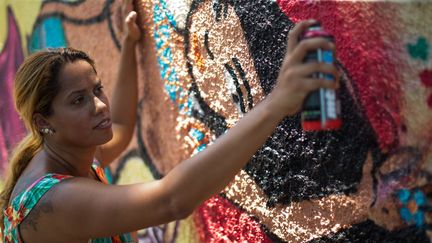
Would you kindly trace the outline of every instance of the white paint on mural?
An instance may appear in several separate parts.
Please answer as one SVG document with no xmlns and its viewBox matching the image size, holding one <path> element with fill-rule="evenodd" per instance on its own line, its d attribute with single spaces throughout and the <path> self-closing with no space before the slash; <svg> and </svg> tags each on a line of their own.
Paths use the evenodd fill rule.
<svg viewBox="0 0 432 243">
<path fill-rule="evenodd" d="M 184 29 L 186 25 L 186 20 L 188 12 L 189 12 L 192 1 L 193 0 L 169 0 L 166 2 L 168 10 L 172 13 L 175 20 L 179 29 Z"/>
</svg>

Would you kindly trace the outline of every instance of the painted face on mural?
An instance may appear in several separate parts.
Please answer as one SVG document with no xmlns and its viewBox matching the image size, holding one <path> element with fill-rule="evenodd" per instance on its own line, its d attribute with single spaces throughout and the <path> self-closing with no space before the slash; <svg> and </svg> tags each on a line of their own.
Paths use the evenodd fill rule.
<svg viewBox="0 0 432 243">
<path fill-rule="evenodd" d="M 388 146 L 392 149 L 382 151 L 375 132 L 366 116 L 357 85 L 352 80 L 341 62 L 340 67 L 345 73 L 340 92 L 344 125 L 340 130 L 331 132 L 305 133 L 300 129 L 299 117 L 290 117 L 281 123 L 262 149 L 255 154 L 245 170 L 269 197 L 267 205 L 271 206 L 277 203 L 288 204 L 292 201 L 300 201 L 328 196 L 334 194 L 356 194 L 359 183 L 364 179 L 369 182 L 372 204 L 367 215 L 376 223 L 389 229 L 395 229 L 403 225 L 400 212 L 409 204 L 418 203 L 412 198 L 404 199 L 402 195 L 425 195 L 424 182 L 430 181 L 431 177 L 427 167 L 431 152 L 430 145 L 430 133 L 421 131 L 429 131 L 431 117 L 430 112 L 431 102 L 430 93 L 426 88 L 430 86 L 427 68 L 419 64 L 409 72 L 404 74 L 403 80 L 414 80 L 415 83 L 405 82 L 400 114 L 403 119 L 402 126 L 398 127 L 398 123 L 391 114 L 381 114 L 381 121 L 391 125 L 394 141 Z M 228 125 L 240 117 L 247 102 L 246 95 L 249 89 L 254 98 L 270 92 L 279 66 L 278 61 L 283 55 L 287 30 L 286 26 L 293 25 L 290 21 L 278 14 L 278 6 L 270 11 L 257 12 L 260 7 L 249 2 L 238 1 L 234 6 L 228 1 L 218 1 L 214 3 L 205 2 L 193 7 L 186 31 L 188 59 L 192 67 L 191 75 L 197 87 L 195 94 L 211 108 L 206 116 L 213 116 L 217 120 L 223 117 Z M 222 75 L 240 72 L 245 66 L 248 71 L 247 80 L 251 87 L 234 75 Z M 368 159 L 372 160 L 372 169 L 361 171 Z M 210 82 L 213 78 L 224 85 L 218 87 Z M 217 131 L 218 124 L 209 123 L 211 130 Z M 230 67 L 230 62 L 237 63 L 234 69 Z M 413 210 L 408 216 L 418 212 Z"/>
<path fill-rule="evenodd" d="M 53 114 L 47 120 L 51 126 L 55 131 L 53 138 L 58 142 L 74 146 L 94 146 L 103 144 L 109 141 L 113 136 L 112 132 L 109 105 L 107 96 L 105 95 L 101 81 L 92 66 L 87 61 L 79 60 L 72 63 L 68 63 L 60 70 L 59 75 L 60 89 L 52 104 Z"/>
<path fill-rule="evenodd" d="M 274 12 L 254 13 L 260 8 L 254 8 L 251 3 L 236 8 L 231 4 L 223 2 L 214 5 L 209 0 L 192 8 L 186 27 L 187 57 L 192 67 L 191 76 L 198 89 L 192 91 L 198 96 L 197 100 L 202 100 L 201 106 L 208 106 L 210 111 L 205 116 L 214 116 L 217 121 L 221 116 L 229 127 L 261 100 L 272 89 L 285 50 L 287 33 L 293 24 L 275 7 Z M 255 155 L 246 167 L 246 171 L 266 193 L 269 198 L 268 202 L 270 206 L 276 203 L 287 203 L 326 196 L 332 194 L 356 192 L 356 186 L 361 180 L 363 167 L 368 152 L 373 148 L 377 148 L 373 133 L 347 87 L 343 84 L 341 90 L 344 126 L 339 131 L 331 132 L 306 133 L 301 130 L 298 116 L 288 117 L 278 127 L 273 135 Z M 214 131 L 223 124 L 209 123 L 209 128 Z M 269 19 L 278 20 L 278 23 L 269 22 Z M 261 21 L 268 24 L 255 25 Z"/>
</svg>

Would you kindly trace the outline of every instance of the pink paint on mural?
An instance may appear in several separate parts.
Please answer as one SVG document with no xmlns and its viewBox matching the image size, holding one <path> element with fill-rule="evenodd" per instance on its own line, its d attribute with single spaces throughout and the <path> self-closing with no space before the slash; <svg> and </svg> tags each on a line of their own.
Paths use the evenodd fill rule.
<svg viewBox="0 0 432 243">
<path fill-rule="evenodd" d="M 7 7 L 8 15 L 8 29 L 7 38 L 0 54 L 0 114 L 0 171 L 4 173 L 7 163 L 8 151 L 22 138 L 25 130 L 14 107 L 12 95 L 12 92 L 14 76 L 19 66 L 24 61 L 24 56 L 22 48 L 20 35 L 16 21 L 11 8 Z"/>
<path fill-rule="evenodd" d="M 4 139 L 4 137 L 2 129 L 0 129 L 0 159 L 2 167 L 6 163 L 7 159 L 7 155 L 8 155 L 5 142 Z"/>
</svg>

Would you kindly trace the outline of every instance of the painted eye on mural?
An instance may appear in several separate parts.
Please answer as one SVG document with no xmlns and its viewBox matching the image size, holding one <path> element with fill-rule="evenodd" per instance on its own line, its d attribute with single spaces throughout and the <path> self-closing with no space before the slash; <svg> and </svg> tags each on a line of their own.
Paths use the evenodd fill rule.
<svg viewBox="0 0 432 243">
<path fill-rule="evenodd" d="M 232 58 L 230 63 L 226 63 L 224 66 L 224 72 L 225 84 L 227 89 L 230 93 L 234 103 L 236 104 L 239 114 L 243 114 L 246 113 L 246 108 L 250 111 L 253 107 L 253 98 L 251 92 L 251 88 L 245 74 L 240 62 L 237 58 Z M 246 95 L 243 94 L 242 86 L 246 92 Z M 240 79 L 243 85 L 239 84 Z"/>
<path fill-rule="evenodd" d="M 252 109 L 253 107 L 253 99 L 249 82 L 246 77 L 246 74 L 243 68 L 239 59 L 235 57 L 232 57 L 230 62 L 224 63 L 224 75 L 225 85 L 227 89 L 230 94 L 232 99 L 236 106 L 239 114 L 243 114 Z M 214 55 L 210 47 L 209 42 L 209 30 L 206 30 L 204 36 L 204 47 L 206 51 L 208 56 L 211 60 L 215 59 Z M 243 93 L 246 92 L 246 95 Z M 239 82 L 241 79 L 241 83 Z"/>
<path fill-rule="evenodd" d="M 208 55 L 210 58 L 210 59 L 214 60 L 214 56 L 211 50 L 210 51 L 209 40 L 209 31 L 207 30 L 205 31 L 204 40 L 204 45 Z"/>
<path fill-rule="evenodd" d="M 216 21 L 220 21 L 220 19 L 223 15 L 224 18 L 227 18 L 228 14 L 228 9 L 230 5 L 232 6 L 234 5 L 232 0 L 213 0 L 213 8 L 215 19 Z"/>
</svg>

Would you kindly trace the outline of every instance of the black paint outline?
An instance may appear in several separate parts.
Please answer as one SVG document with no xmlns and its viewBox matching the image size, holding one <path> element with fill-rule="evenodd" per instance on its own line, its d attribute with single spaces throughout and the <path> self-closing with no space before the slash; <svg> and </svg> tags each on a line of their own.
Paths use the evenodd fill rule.
<svg viewBox="0 0 432 243">
<path fill-rule="evenodd" d="M 32 36 L 37 27 L 42 23 L 45 19 L 54 17 L 66 22 L 71 23 L 77 25 L 91 25 L 96 23 L 100 23 L 107 19 L 108 24 L 108 28 L 112 39 L 118 51 L 122 48 L 119 40 L 114 31 L 111 17 L 112 15 L 110 9 L 115 0 L 105 0 L 104 6 L 101 12 L 97 15 L 84 19 L 80 19 L 67 16 L 64 12 L 60 12 L 56 11 L 43 14 L 38 16 L 33 26 L 32 33 L 30 36 Z M 48 3 L 53 3 L 57 0 L 53 0 Z"/>
</svg>

